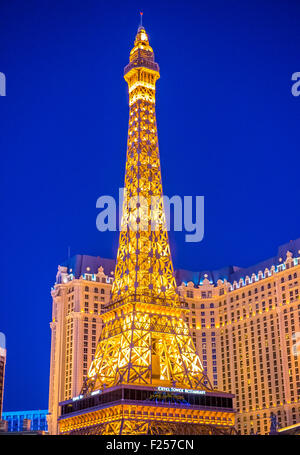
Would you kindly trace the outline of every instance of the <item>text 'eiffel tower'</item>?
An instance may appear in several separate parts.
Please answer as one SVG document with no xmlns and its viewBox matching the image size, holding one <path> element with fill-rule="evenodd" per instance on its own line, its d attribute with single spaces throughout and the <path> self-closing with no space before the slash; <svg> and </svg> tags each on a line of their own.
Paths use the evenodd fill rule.
<svg viewBox="0 0 300 455">
<path fill-rule="evenodd" d="M 125 194 L 117 260 L 111 299 L 103 315 L 103 327 L 93 362 L 90 367 L 83 394 L 74 401 L 62 403 L 62 414 L 60 421 L 60 433 L 99 434 L 186 434 L 226 432 L 233 428 L 234 416 L 232 405 L 232 395 L 213 391 L 205 374 L 184 317 L 188 310 L 184 309 L 177 292 L 165 219 L 155 108 L 155 87 L 159 74 L 159 66 L 154 60 L 154 54 L 144 27 L 140 25 L 130 56 L 130 63 L 125 67 L 124 78 L 128 84 L 130 105 L 125 185 Z"/>
</svg>

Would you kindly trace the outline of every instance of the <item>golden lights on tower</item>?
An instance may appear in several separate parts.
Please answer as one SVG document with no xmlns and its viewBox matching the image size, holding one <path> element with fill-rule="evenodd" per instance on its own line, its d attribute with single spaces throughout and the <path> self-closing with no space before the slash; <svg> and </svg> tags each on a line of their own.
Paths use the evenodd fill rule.
<svg viewBox="0 0 300 455">
<path fill-rule="evenodd" d="M 135 384 L 147 386 L 170 386 L 207 389 L 209 384 L 203 373 L 203 368 L 184 318 L 185 312 L 177 292 L 167 231 L 165 227 L 165 215 L 162 197 L 163 195 L 155 107 L 155 84 L 160 76 L 158 64 L 154 61 L 154 54 L 149 42 L 149 37 L 144 27 L 140 24 L 130 56 L 130 60 L 124 71 L 124 77 L 128 85 L 130 107 L 125 180 L 125 190 L 128 197 L 124 198 L 122 222 L 111 300 L 102 316 L 104 324 L 94 359 L 89 370 L 85 391 L 91 391 L 121 384 Z M 151 201 L 154 196 L 158 201 L 155 211 L 155 230 L 151 223 Z"/>
<path fill-rule="evenodd" d="M 155 60 L 147 32 L 141 24 L 138 30 L 128 64 L 124 71 L 124 78 L 128 84 L 129 100 L 129 119 L 123 207 L 118 251 L 111 297 L 102 314 L 103 326 L 94 359 L 91 364 L 81 395 L 61 404 L 63 413 L 59 419 L 60 432 L 64 434 L 99 434 L 103 435 L 164 434 L 221 434 L 234 431 L 234 411 L 232 405 L 232 395 L 213 391 L 203 368 L 185 319 L 188 310 L 184 307 L 177 290 L 170 250 L 164 207 L 155 107 L 155 85 L 159 75 L 159 67 Z M 156 202 L 153 209 L 153 197 Z"/>
</svg>

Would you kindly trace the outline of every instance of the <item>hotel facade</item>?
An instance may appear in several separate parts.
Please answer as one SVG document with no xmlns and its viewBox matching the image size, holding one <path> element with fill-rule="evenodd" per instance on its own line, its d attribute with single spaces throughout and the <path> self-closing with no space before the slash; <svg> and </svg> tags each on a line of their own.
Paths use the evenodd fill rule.
<svg viewBox="0 0 300 455">
<path fill-rule="evenodd" d="M 299 366 L 300 317 L 300 239 L 279 247 L 277 256 L 247 269 L 232 267 L 214 272 L 207 271 L 199 274 L 183 271 L 176 272 L 179 292 L 186 300 L 190 312 L 188 317 L 190 329 L 200 355 L 215 388 L 235 394 L 235 406 L 238 413 L 236 417 L 236 429 L 242 434 L 268 434 L 270 430 L 270 417 L 274 413 L 281 428 L 300 422 L 300 389 Z"/>
<path fill-rule="evenodd" d="M 48 432 L 47 422 L 47 418 L 48 410 L 27 410 L 23 411 L 17 411 L 3 412 L 2 416 L 3 420 L 7 422 L 7 432 L 21 432 L 26 431 L 37 432 L 41 432 L 44 434 Z"/>
<path fill-rule="evenodd" d="M 236 430 L 242 434 L 268 434 L 270 430 L 270 416 L 275 414 L 281 428 L 300 422 L 300 380 L 299 376 L 300 306 L 300 238 L 280 247 L 276 256 L 249 268 L 231 267 L 213 271 L 192 272 L 178 269 L 175 274 L 179 293 L 184 299 L 189 313 L 186 317 L 195 345 L 214 389 L 235 394 Z M 58 268 L 55 284 L 51 292 L 53 300 L 50 379 L 48 425 L 50 434 L 58 434 L 59 403 L 79 395 L 93 357 L 102 328 L 101 314 L 110 297 L 115 261 L 92 256 L 78 255 L 71 258 Z"/>
<path fill-rule="evenodd" d="M 110 292 L 113 280 L 114 261 L 97 257 L 77 255 L 70 259 L 66 265 L 59 266 L 55 284 L 51 291 L 53 302 L 52 306 L 51 341 L 49 403 L 48 428 L 50 434 L 57 434 L 57 420 L 59 416 L 59 402 L 69 399 L 79 394 L 96 349 L 98 339 L 102 330 L 101 314 L 105 304 L 109 302 Z"/>
</svg>

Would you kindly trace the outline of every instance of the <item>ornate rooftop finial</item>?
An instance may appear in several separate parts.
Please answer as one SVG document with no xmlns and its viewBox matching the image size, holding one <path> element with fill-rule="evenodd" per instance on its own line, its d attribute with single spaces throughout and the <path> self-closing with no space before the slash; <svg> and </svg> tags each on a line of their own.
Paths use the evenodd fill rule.
<svg viewBox="0 0 300 455">
<path fill-rule="evenodd" d="M 105 273 L 104 272 L 104 270 L 103 266 L 100 266 L 98 269 L 98 273 L 101 274 Z"/>
</svg>

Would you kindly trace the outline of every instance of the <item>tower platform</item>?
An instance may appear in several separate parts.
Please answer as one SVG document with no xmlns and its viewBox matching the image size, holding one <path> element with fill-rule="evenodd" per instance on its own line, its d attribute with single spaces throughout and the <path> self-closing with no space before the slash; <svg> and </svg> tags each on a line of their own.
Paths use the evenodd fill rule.
<svg viewBox="0 0 300 455">
<path fill-rule="evenodd" d="M 75 397 L 71 400 L 60 403 L 61 409 L 61 416 L 59 420 L 60 434 L 87 435 L 131 435 L 135 434 L 164 435 L 230 434 L 234 433 L 234 422 L 233 395 L 217 391 L 195 390 L 191 389 L 159 386 L 153 387 L 132 385 L 128 384 L 115 386 L 102 390 L 94 391 L 88 395 Z"/>
</svg>

